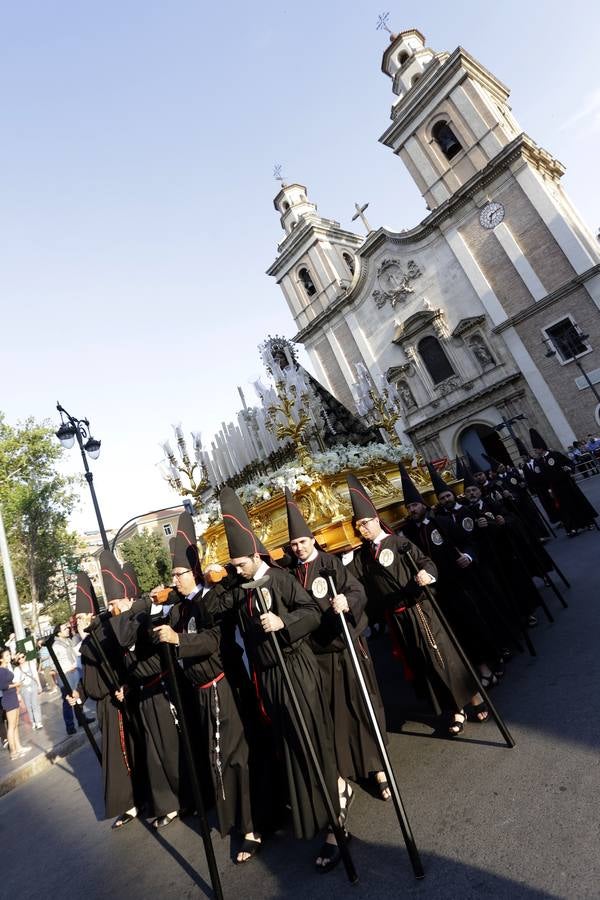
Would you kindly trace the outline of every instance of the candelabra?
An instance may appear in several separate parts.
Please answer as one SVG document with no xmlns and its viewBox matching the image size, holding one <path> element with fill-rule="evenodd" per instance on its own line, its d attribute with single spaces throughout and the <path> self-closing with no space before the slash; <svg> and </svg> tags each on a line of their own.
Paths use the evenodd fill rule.
<svg viewBox="0 0 600 900">
<path fill-rule="evenodd" d="M 174 426 L 177 449 L 177 455 L 168 441 L 163 442 L 162 447 L 167 465 L 163 472 L 163 476 L 170 486 L 182 496 L 186 497 L 191 495 L 197 504 L 201 504 L 203 495 L 210 486 L 212 482 L 209 474 L 207 453 L 203 450 L 200 433 L 192 433 L 194 460 L 190 458 L 185 438 L 181 426 Z"/>
<path fill-rule="evenodd" d="M 384 430 L 391 445 L 397 447 L 401 446 L 401 441 L 394 427 L 401 417 L 400 397 L 394 385 L 390 384 L 383 376 L 379 378 L 378 384 L 374 383 L 364 365 L 360 363 L 356 365 L 358 381 L 352 386 L 358 413 L 366 418 L 370 424 L 377 428 Z"/>
<path fill-rule="evenodd" d="M 292 441 L 296 455 L 302 465 L 308 470 L 313 469 L 309 446 L 309 426 L 314 420 L 311 410 L 312 391 L 304 374 L 297 366 L 286 340 L 270 338 L 261 347 L 261 354 L 265 367 L 273 379 L 274 389 L 259 382 L 255 385 L 265 409 L 265 424 L 278 441 Z"/>
</svg>

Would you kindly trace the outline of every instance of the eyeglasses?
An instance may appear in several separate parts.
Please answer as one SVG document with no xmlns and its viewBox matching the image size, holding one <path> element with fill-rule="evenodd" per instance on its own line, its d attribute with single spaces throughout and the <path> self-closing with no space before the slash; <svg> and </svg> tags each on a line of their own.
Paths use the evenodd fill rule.
<svg viewBox="0 0 600 900">
<path fill-rule="evenodd" d="M 192 569 L 187 569 L 182 572 L 174 573 L 173 572 L 173 577 L 174 579 L 178 579 L 182 577 L 184 575 L 192 571 L 190 570 Z"/>
<path fill-rule="evenodd" d="M 358 528 L 362 528 L 377 518 L 376 516 L 370 518 L 361 520 L 356 522 L 356 527 Z"/>
</svg>

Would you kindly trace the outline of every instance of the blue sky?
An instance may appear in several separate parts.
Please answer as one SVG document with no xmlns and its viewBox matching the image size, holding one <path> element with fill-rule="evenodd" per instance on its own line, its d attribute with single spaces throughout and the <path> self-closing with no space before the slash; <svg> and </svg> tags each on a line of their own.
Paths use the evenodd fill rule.
<svg viewBox="0 0 600 900">
<path fill-rule="evenodd" d="M 0 145 L 0 294 L 2 307 L 1 408 L 9 420 L 53 417 L 56 399 L 75 414 L 88 416 L 104 447 L 93 472 L 108 525 L 176 500 L 157 472 L 161 440 L 170 436 L 172 422 L 208 436 L 238 409 L 237 387 L 260 374 L 257 345 L 267 333 L 294 334 L 293 324 L 277 285 L 263 273 L 274 258 L 281 231 L 271 202 L 278 188 L 272 177 L 273 162 L 282 162 L 285 177 L 305 183 L 320 213 L 350 227 L 354 201 L 368 201 L 371 226 L 412 227 L 425 216 L 424 202 L 400 162 L 377 141 L 390 119 L 391 83 L 379 70 L 388 35 L 375 30 L 377 14 L 388 8 L 393 30 L 418 26 L 432 47 L 451 51 L 460 43 L 511 88 L 513 110 L 523 129 L 568 166 L 563 183 L 592 229 L 600 225 L 598 155 L 600 136 L 600 84 L 597 67 L 600 4 L 586 0 L 489 4 L 435 2 L 380 5 L 374 2 L 230 3 L 224 7 L 180 0 L 105 0 L 101 2 L 0 2 L 0 105 L 4 135 Z M 95 527 L 91 506 L 85 496 L 76 520 L 79 527 Z M 77 473 L 81 467 L 72 450 L 67 469 Z"/>
</svg>

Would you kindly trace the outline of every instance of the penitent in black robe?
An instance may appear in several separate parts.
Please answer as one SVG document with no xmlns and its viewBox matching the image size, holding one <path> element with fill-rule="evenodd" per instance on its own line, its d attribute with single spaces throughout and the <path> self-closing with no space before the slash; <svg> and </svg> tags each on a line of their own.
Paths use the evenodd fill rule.
<svg viewBox="0 0 600 900">
<path fill-rule="evenodd" d="M 112 818 L 121 814 L 135 805 L 133 779 L 134 756 L 133 751 L 133 741 L 128 726 L 128 717 L 122 706 L 113 696 L 104 675 L 104 664 L 100 659 L 89 635 L 81 644 L 81 656 L 83 667 L 83 688 L 85 695 L 97 702 L 97 717 L 102 735 L 102 765 L 104 784 L 105 818 Z M 111 626 L 104 622 L 99 628 L 98 635 L 106 652 L 111 653 L 111 641 L 105 632 Z"/>
<path fill-rule="evenodd" d="M 554 503 L 557 515 L 564 526 L 567 533 L 571 533 L 580 529 L 588 528 L 594 525 L 597 512 L 572 478 L 572 474 L 574 467 L 568 457 L 557 451 L 547 451 L 542 458 L 534 461 L 533 470 L 537 480 L 537 489 L 540 496 L 544 495 Z"/>
<path fill-rule="evenodd" d="M 464 665 L 422 589 L 416 583 L 404 552 L 408 549 L 417 567 L 436 577 L 437 569 L 431 559 L 423 554 L 419 548 L 399 535 L 388 535 L 379 544 L 365 543 L 356 550 L 351 564 L 353 572 L 380 607 L 393 613 L 403 654 L 418 678 L 427 680 L 440 708 L 457 711 L 463 708 L 477 690 L 474 680 Z"/>
<path fill-rule="evenodd" d="M 264 632 L 260 622 L 260 613 L 253 591 L 235 587 L 222 601 L 238 612 L 240 628 L 265 713 L 271 722 L 274 741 L 284 768 L 294 830 L 296 837 L 310 839 L 329 823 L 326 808 L 310 759 L 305 750 L 288 693 L 272 645 L 271 635 Z M 282 649 L 285 662 L 305 721 L 319 760 L 336 813 L 340 813 L 332 720 L 319 666 L 306 638 L 320 626 L 321 612 L 317 603 L 289 572 L 281 569 L 268 568 L 269 583 L 261 589 L 268 609 L 283 620 L 285 627 L 274 634 Z"/>
<path fill-rule="evenodd" d="M 334 728 L 335 749 L 338 771 L 342 777 L 351 779 L 366 778 L 372 773 L 381 770 L 381 762 L 367 711 L 342 633 L 339 615 L 334 612 L 330 604 L 333 594 L 328 579 L 320 574 L 323 568 L 334 569 L 333 580 L 336 593 L 345 595 L 350 609 L 347 621 L 365 681 L 382 733 L 386 736 L 385 714 L 378 683 L 366 640 L 363 633 L 367 625 L 365 592 L 362 586 L 347 570 L 339 558 L 318 549 L 315 558 L 306 563 L 298 562 L 292 571 L 300 583 L 316 600 L 322 610 L 321 625 L 310 636 L 310 644 L 322 672 L 324 689 L 329 702 Z"/>
<path fill-rule="evenodd" d="M 159 648 L 152 638 L 151 603 L 149 599 L 135 601 L 130 610 L 111 620 L 111 625 L 121 647 L 126 649 L 127 676 L 130 689 L 139 701 L 138 708 L 144 734 L 144 744 L 150 793 L 154 814 L 158 817 L 174 812 L 187 805 L 187 791 L 184 789 L 184 800 L 179 795 L 185 784 L 183 755 L 168 688 L 166 667 L 162 663 Z"/>
<path fill-rule="evenodd" d="M 208 761 L 220 831 L 223 837 L 235 826 L 243 835 L 254 831 L 251 806 L 249 760 L 249 751 L 239 705 L 239 679 L 232 680 L 230 673 L 224 669 L 222 646 L 222 622 L 211 611 L 212 603 L 201 596 L 202 590 L 192 600 L 183 598 L 169 611 L 169 624 L 179 635 L 178 654 L 183 673 L 191 688 L 189 726 L 199 745 L 199 758 Z"/>
</svg>

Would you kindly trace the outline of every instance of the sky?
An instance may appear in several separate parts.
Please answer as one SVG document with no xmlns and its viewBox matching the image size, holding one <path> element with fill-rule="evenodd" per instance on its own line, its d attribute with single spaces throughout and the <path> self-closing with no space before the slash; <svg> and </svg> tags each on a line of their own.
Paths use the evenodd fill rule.
<svg viewBox="0 0 600 900">
<path fill-rule="evenodd" d="M 419 27 L 433 49 L 451 51 L 460 43 L 511 88 L 512 109 L 523 130 L 568 167 L 562 183 L 594 232 L 600 224 L 600 82 L 597 65 L 600 4 L 591 0 L 482 3 L 408 2 L 384 6 L 367 0 L 208 4 L 197 0 L 105 0 L 97 4 L 65 0 L 0 0 L 0 306 L 1 312 L 0 407 L 11 424 L 30 416 L 57 422 L 56 400 L 77 417 L 89 417 L 93 434 L 103 442 L 100 459 L 91 464 L 106 526 L 115 528 L 128 518 L 179 501 L 159 475 L 160 442 L 171 437 L 174 423 L 203 434 L 205 441 L 239 409 L 238 384 L 252 397 L 250 383 L 262 373 L 257 346 L 269 334 L 294 335 L 294 323 L 275 281 L 265 274 L 283 234 L 272 203 L 278 189 L 272 166 L 280 162 L 286 180 L 305 184 L 320 213 L 351 229 L 355 201 L 368 202 L 371 227 L 411 228 L 427 215 L 421 196 L 399 160 L 377 141 L 389 122 L 392 82 L 379 70 L 388 35 L 376 29 L 378 13 L 389 10 L 392 30 Z M 74 524 L 85 531 L 95 528 L 93 509 L 84 488 Z M 70 474 L 81 473 L 81 460 L 73 449 L 64 465 Z"/>
</svg>

